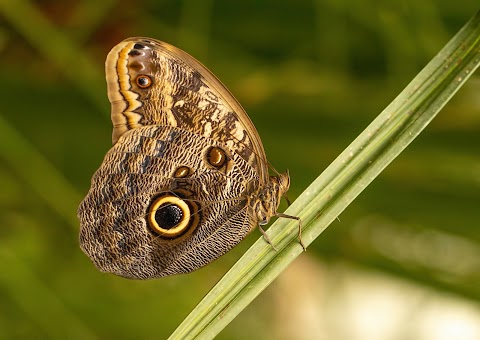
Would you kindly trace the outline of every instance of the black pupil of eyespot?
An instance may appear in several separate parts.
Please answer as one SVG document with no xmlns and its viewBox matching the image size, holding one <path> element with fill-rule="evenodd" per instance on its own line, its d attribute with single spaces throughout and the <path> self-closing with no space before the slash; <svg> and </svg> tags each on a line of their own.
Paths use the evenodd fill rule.
<svg viewBox="0 0 480 340">
<path fill-rule="evenodd" d="M 168 203 L 164 203 L 166 204 L 161 205 L 155 213 L 155 219 L 159 226 L 164 229 L 170 229 L 176 226 L 181 220 L 183 216 L 182 210 L 176 205 Z"/>
<path fill-rule="evenodd" d="M 146 86 L 148 85 L 150 81 L 149 78 L 145 77 L 139 77 L 137 81 L 140 86 Z"/>
</svg>

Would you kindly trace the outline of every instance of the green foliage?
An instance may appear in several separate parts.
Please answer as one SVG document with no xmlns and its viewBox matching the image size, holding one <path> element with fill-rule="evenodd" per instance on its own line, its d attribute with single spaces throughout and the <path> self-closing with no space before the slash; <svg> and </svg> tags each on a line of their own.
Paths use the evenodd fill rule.
<svg viewBox="0 0 480 340">
<path fill-rule="evenodd" d="M 369 124 L 478 9 L 474 1 L 399 2 L 275 1 L 271 0 L 234 2 L 213 1 L 143 2 L 82 0 L 75 2 L 51 1 L 44 3 L 25 0 L 0 0 L 0 41 L 2 106 L 0 110 L 0 263 L 0 338 L 24 337 L 137 338 L 168 337 L 208 290 L 260 234 L 255 232 L 228 255 L 193 274 L 146 282 L 130 281 L 97 272 L 78 248 L 76 207 L 89 186 L 89 179 L 109 148 L 111 128 L 103 67 L 107 51 L 126 36 L 150 36 L 177 45 L 202 61 L 231 89 L 250 115 L 262 136 L 269 160 L 280 170 L 288 168 L 292 177 L 291 200 L 300 194 L 345 147 Z M 388 273 L 479 302 L 480 296 L 478 257 L 480 251 L 479 216 L 478 145 L 480 122 L 478 96 L 479 78 L 474 76 L 445 108 L 417 142 L 412 144 L 309 248 L 307 254 L 332 262 L 340 260 Z M 246 339 L 269 326 L 252 327 L 244 317 L 241 328 Z M 283 232 L 295 239 L 294 222 Z M 303 240 L 313 240 L 308 227 Z M 236 337 L 226 328 L 225 338 Z M 255 308 L 244 312 L 256 316 Z M 465 80 L 454 77 L 450 84 Z M 453 70 L 439 73 L 454 76 Z"/>
</svg>

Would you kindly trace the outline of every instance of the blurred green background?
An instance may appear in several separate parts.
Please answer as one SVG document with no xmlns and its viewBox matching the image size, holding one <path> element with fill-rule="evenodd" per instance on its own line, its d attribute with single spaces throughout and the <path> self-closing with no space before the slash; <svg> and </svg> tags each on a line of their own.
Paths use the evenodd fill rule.
<svg viewBox="0 0 480 340">
<path fill-rule="evenodd" d="M 98 272 L 78 247 L 77 206 L 89 187 L 90 178 L 111 145 L 110 113 L 103 68 L 106 55 L 114 45 L 128 36 L 149 36 L 176 45 L 199 59 L 227 85 L 250 115 L 262 137 L 269 160 L 278 170 L 289 169 L 292 181 L 289 197 L 293 200 L 327 166 L 408 83 L 478 9 L 475 0 L 416 1 L 331 0 L 161 1 L 93 0 L 63 1 L 0 0 L 0 220 L 0 338 L 166 338 L 223 274 L 260 235 L 257 230 L 227 255 L 195 273 L 143 282 L 131 281 Z M 311 247 L 220 335 L 221 339 L 480 339 L 480 95 L 480 79 L 477 72 L 419 138 L 331 225 Z"/>
</svg>

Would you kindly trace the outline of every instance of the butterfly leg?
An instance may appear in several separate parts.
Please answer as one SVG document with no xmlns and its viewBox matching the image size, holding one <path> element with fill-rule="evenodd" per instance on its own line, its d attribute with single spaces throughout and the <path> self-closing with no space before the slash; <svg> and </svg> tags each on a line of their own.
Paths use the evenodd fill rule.
<svg viewBox="0 0 480 340">
<path fill-rule="evenodd" d="M 305 252 L 306 250 L 306 248 L 303 242 L 301 233 L 302 231 L 302 221 L 300 217 L 296 216 L 289 215 L 281 213 L 276 213 L 277 218 L 278 217 L 291 219 L 296 220 L 298 221 L 298 225 L 299 229 L 298 232 L 298 236 L 299 242 Z"/>
<path fill-rule="evenodd" d="M 276 251 L 278 250 L 271 241 L 270 239 L 263 228 L 262 227 L 260 224 L 258 227 L 264 238 L 269 245 Z"/>
</svg>

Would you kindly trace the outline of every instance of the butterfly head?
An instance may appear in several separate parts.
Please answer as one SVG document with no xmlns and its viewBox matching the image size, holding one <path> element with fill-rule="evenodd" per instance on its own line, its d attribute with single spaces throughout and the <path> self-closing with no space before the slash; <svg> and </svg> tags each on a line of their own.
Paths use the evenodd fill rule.
<svg viewBox="0 0 480 340">
<path fill-rule="evenodd" d="M 268 223 L 271 217 L 276 215 L 282 196 L 288 191 L 290 183 L 290 179 L 288 171 L 277 176 L 269 176 L 269 183 L 253 194 L 251 201 L 255 217 L 260 225 L 264 225 Z"/>
</svg>

